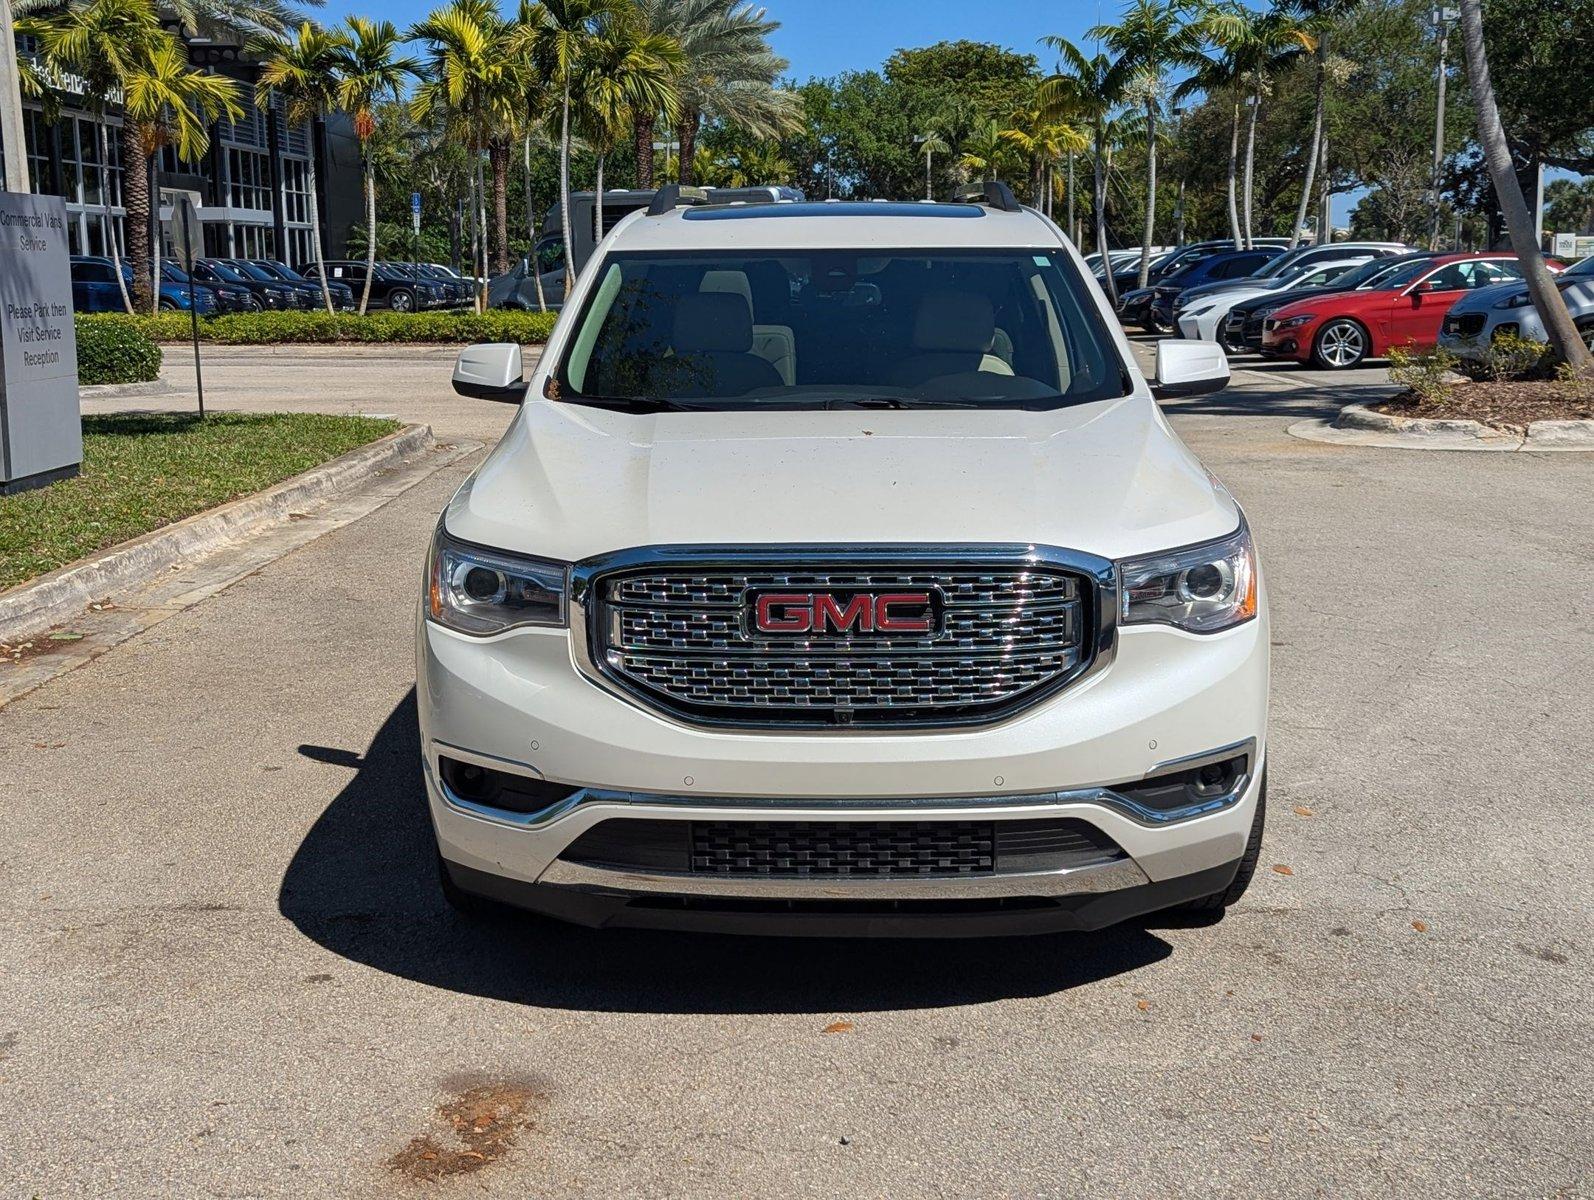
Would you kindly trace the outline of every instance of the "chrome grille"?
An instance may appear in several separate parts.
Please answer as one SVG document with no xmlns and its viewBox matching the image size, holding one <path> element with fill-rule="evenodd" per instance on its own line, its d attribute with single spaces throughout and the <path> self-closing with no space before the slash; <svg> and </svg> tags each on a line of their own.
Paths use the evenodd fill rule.
<svg viewBox="0 0 1594 1200">
<path fill-rule="evenodd" d="M 593 661 L 601 671 L 661 708 L 694 719 L 727 725 L 928 725 L 958 723 L 1005 713 L 1045 695 L 1087 666 L 1093 640 L 1086 634 L 1096 602 L 1092 581 L 1061 566 L 1031 562 L 994 566 L 883 563 L 832 568 L 641 566 L 596 576 L 588 596 Z M 919 592 L 935 594 L 940 623 L 933 631 L 761 635 L 751 625 L 749 596 L 771 589 L 820 594 Z"/>
</svg>

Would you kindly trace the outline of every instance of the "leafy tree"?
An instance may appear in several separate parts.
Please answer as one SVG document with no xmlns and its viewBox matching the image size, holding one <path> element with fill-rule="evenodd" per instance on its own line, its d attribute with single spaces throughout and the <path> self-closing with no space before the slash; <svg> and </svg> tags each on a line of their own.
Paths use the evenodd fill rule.
<svg viewBox="0 0 1594 1200">
<path fill-rule="evenodd" d="M 1495 96 L 1485 48 L 1481 0 L 1460 0 L 1460 17 L 1470 85 L 1477 114 L 1478 134 L 1532 301 L 1542 320 L 1556 358 L 1581 375 L 1594 376 L 1594 356 L 1579 335 L 1564 299 L 1552 278 L 1534 235 L 1534 224 L 1514 171 L 1511 153 Z"/>
<path fill-rule="evenodd" d="M 1133 0 L 1118 23 L 1095 26 L 1086 36 L 1098 38 L 1107 49 L 1120 57 L 1120 62 L 1131 73 L 1125 90 L 1142 104 L 1146 123 L 1145 137 L 1147 190 L 1138 286 L 1147 286 L 1155 228 L 1157 175 L 1157 124 L 1168 73 L 1175 69 L 1195 69 L 1202 64 L 1201 48 L 1202 26 L 1185 21 L 1186 0 Z"/>
<path fill-rule="evenodd" d="M 944 107 L 952 97 L 958 97 L 977 117 L 1001 119 L 1031 102 L 1039 71 L 1035 56 L 1018 53 L 991 43 L 960 40 L 940 42 L 928 47 L 898 50 L 883 64 L 883 76 L 894 87 L 924 103 L 924 98 L 932 98 L 931 107 Z M 943 129 L 943 135 L 956 131 Z"/>
<path fill-rule="evenodd" d="M 1557 232 L 1594 232 L 1594 178 L 1577 181 L 1562 178 L 1551 181 L 1545 188 L 1545 219 L 1548 226 Z"/>
<path fill-rule="evenodd" d="M 379 103 L 385 99 L 398 100 L 406 80 L 418 71 L 414 60 L 396 54 L 401 39 L 393 23 L 352 16 L 346 19 L 345 41 L 337 50 L 337 100 L 340 107 L 350 115 L 360 147 L 367 222 L 366 271 L 360 299 L 359 313 L 366 314 L 376 255 L 377 172 L 372 150 Z"/>
<path fill-rule="evenodd" d="M 317 122 L 336 107 L 336 73 L 345 41 L 341 34 L 325 30 L 305 21 L 293 36 L 264 39 L 257 46 L 263 57 L 255 95 L 257 106 L 268 109 L 274 94 L 282 99 L 286 116 L 294 124 Z M 308 211 L 315 260 L 326 312 L 332 316 L 333 309 L 326 277 L 317 198 L 316 159 L 312 153 L 308 163 Z"/>
<path fill-rule="evenodd" d="M 932 183 L 932 161 L 935 154 L 945 154 L 951 152 L 951 147 L 934 128 L 926 127 L 922 132 L 915 134 L 913 140 L 918 150 L 925 155 L 925 200 L 933 200 Z"/>
</svg>

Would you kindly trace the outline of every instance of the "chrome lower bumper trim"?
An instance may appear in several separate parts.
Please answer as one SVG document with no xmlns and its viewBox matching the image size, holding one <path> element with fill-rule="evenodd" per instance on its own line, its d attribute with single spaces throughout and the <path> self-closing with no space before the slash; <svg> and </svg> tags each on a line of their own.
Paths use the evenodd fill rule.
<svg viewBox="0 0 1594 1200">
<path fill-rule="evenodd" d="M 769 900 L 937 900 L 1047 897 L 1116 891 L 1149 883 L 1149 878 L 1132 859 L 1124 858 L 1072 869 L 1045 872 L 923 878 L 865 879 L 822 878 L 814 879 L 736 877 L 682 873 L 639 873 L 555 860 L 536 882 L 541 885 L 587 892 L 712 897 Z"/>
</svg>

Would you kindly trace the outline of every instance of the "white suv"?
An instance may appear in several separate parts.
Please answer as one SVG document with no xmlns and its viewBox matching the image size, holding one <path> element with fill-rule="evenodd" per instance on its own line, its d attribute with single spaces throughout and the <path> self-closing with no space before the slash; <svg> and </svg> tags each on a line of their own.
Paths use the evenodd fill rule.
<svg viewBox="0 0 1594 1200">
<path fill-rule="evenodd" d="M 1217 911 L 1240 896 L 1255 869 L 1263 825 L 1269 637 L 1264 586 L 1241 509 L 1172 432 L 1152 397 L 1217 391 L 1229 377 L 1221 349 L 1209 343 L 1162 343 L 1155 389 L 1148 388 L 1102 295 L 1057 226 L 993 184 L 964 202 L 785 202 L 712 206 L 676 187 L 616 225 L 584 272 L 528 382 L 515 345 L 462 351 L 454 385 L 464 394 L 524 403 L 503 440 L 446 506 L 431 549 L 418 629 L 418 698 L 426 783 L 448 898 L 467 912 L 512 905 L 593 926 L 663 926 L 757 932 L 974 935 L 1090 928 L 1179 904 Z"/>
</svg>

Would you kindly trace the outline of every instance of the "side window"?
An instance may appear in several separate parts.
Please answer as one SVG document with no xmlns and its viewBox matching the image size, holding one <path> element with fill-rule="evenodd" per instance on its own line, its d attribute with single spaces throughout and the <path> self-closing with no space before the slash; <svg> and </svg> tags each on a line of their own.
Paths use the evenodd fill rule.
<svg viewBox="0 0 1594 1200">
<path fill-rule="evenodd" d="M 1504 269 L 1507 264 L 1494 262 L 1479 262 L 1472 264 L 1474 268 L 1470 287 L 1475 288 L 1487 287 L 1516 277 L 1516 273 L 1509 273 Z"/>
<path fill-rule="evenodd" d="M 1250 275 L 1268 261 L 1266 257 L 1261 255 L 1242 255 L 1218 266 L 1213 273 L 1214 279 L 1234 279 Z"/>
<path fill-rule="evenodd" d="M 1471 263 L 1453 263 L 1434 273 L 1427 281 L 1430 289 L 1443 291 L 1462 290 L 1468 287 L 1471 274 Z"/>
</svg>

